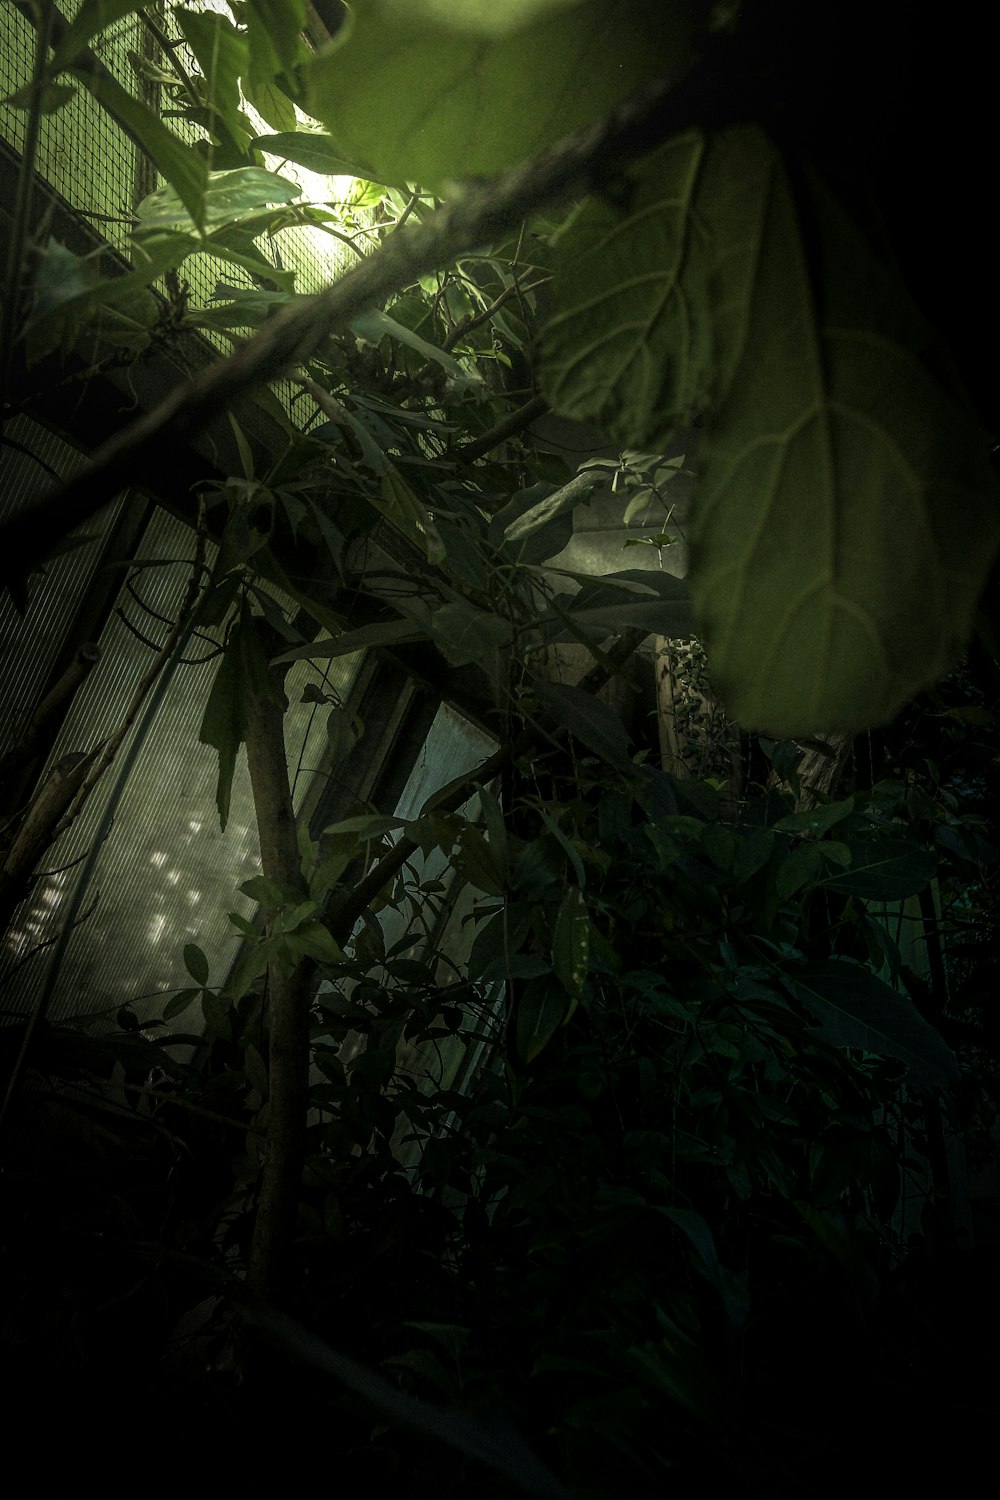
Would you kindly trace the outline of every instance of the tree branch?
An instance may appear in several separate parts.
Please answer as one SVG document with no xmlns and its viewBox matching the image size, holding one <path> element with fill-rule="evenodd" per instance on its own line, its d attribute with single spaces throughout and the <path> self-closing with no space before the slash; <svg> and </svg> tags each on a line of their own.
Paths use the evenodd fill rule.
<svg viewBox="0 0 1000 1500">
<path fill-rule="evenodd" d="M 54 543 L 98 511 L 123 484 L 133 480 L 138 465 L 169 459 L 179 441 L 185 441 L 247 392 L 290 371 L 314 353 L 333 332 L 344 331 L 359 313 L 382 304 L 401 287 L 475 249 L 490 244 L 553 203 L 595 191 L 620 178 L 623 161 L 639 157 L 668 136 L 698 120 L 713 123 L 712 93 L 724 93 L 729 117 L 735 70 L 727 48 L 717 38 L 685 80 L 673 90 L 661 86 L 624 105 L 599 123 L 566 139 L 519 167 L 488 182 L 473 182 L 427 220 L 389 236 L 372 254 L 335 284 L 280 311 L 247 343 L 172 392 L 156 408 L 111 437 L 95 453 L 88 468 L 0 529 L 3 581 L 15 583 L 48 554 Z"/>
</svg>

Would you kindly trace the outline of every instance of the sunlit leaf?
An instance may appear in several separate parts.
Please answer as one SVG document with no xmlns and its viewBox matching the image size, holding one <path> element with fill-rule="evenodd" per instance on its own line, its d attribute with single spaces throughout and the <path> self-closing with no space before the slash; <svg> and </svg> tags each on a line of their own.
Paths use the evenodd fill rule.
<svg viewBox="0 0 1000 1500">
<path fill-rule="evenodd" d="M 251 143 L 252 147 L 275 157 L 290 161 L 321 175 L 329 176 L 352 175 L 353 165 L 342 156 L 332 136 L 314 131 L 292 129 L 269 135 L 256 137 Z"/>
<path fill-rule="evenodd" d="M 498 172 L 604 115 L 615 105 L 665 74 L 679 75 L 687 61 L 690 6 L 683 0 L 536 0 L 485 6 L 478 0 L 365 0 L 351 8 L 351 22 L 306 66 L 311 113 L 322 121 L 347 154 L 370 164 L 370 175 L 384 181 L 413 180 L 432 186 L 449 179 Z"/>
<path fill-rule="evenodd" d="M 257 167 L 244 167 L 208 173 L 205 180 L 202 224 L 207 233 L 253 218 L 263 208 L 290 202 L 302 194 L 299 185 L 276 173 Z M 148 195 L 138 206 L 136 236 L 141 242 L 156 231 L 175 229 L 191 231 L 193 227 L 187 205 L 171 185 L 166 185 Z"/>
</svg>

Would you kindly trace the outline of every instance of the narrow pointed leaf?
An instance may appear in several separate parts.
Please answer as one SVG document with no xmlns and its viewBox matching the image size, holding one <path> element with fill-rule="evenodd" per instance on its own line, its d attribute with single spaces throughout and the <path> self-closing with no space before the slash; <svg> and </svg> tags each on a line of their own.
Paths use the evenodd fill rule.
<svg viewBox="0 0 1000 1500">
<path fill-rule="evenodd" d="M 958 1078 L 958 1064 L 939 1032 L 922 1017 L 908 997 L 896 992 L 867 969 L 851 961 L 832 959 L 812 962 L 783 976 L 785 987 L 806 1006 L 815 1019 L 821 1036 L 835 1045 L 856 1048 L 901 1059 L 919 1083 L 949 1086 Z"/>
</svg>

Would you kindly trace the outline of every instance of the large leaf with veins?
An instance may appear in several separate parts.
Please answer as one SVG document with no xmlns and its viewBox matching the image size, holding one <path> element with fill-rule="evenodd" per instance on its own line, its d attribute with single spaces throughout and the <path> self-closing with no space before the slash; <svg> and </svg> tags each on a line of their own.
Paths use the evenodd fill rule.
<svg viewBox="0 0 1000 1500">
<path fill-rule="evenodd" d="M 640 164 L 627 209 L 588 205 L 556 247 L 559 312 L 542 335 L 542 388 L 558 410 L 595 421 L 622 445 L 656 449 L 696 403 L 705 405 L 707 425 L 689 540 L 691 596 L 717 688 L 734 718 L 780 737 L 851 730 L 884 721 L 952 665 L 968 635 L 975 604 L 1000 538 L 997 490 L 983 436 L 963 403 L 933 376 L 923 358 L 932 340 L 918 315 L 856 226 L 819 182 L 803 173 L 794 186 L 778 151 L 756 127 L 738 127 L 705 139 L 698 131 L 676 139 Z"/>
<path fill-rule="evenodd" d="M 415 180 L 428 187 L 471 175 L 496 173 L 543 149 L 555 140 L 594 121 L 654 80 L 681 74 L 688 59 L 690 0 L 496 0 L 353 0 L 350 17 L 333 42 L 306 65 L 311 112 L 324 123 L 341 151 L 381 181 Z"/>
</svg>

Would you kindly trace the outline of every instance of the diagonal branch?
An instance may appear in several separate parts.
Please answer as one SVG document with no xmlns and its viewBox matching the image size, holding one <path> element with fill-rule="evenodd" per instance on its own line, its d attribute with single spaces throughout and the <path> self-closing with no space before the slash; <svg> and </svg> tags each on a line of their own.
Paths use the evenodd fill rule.
<svg viewBox="0 0 1000 1500">
<path fill-rule="evenodd" d="M 246 393 L 288 372 L 311 356 L 332 333 L 345 330 L 359 313 L 382 304 L 399 288 L 473 250 L 492 243 L 554 202 L 600 190 L 620 177 L 622 165 L 693 122 L 719 114 L 718 95 L 723 95 L 730 118 L 734 71 L 728 49 L 716 38 L 683 82 L 672 90 L 661 86 L 628 103 L 596 125 L 574 135 L 499 178 L 468 184 L 453 200 L 422 222 L 389 236 L 366 260 L 322 292 L 299 300 L 270 319 L 256 336 L 228 357 L 178 387 L 156 407 L 100 445 L 86 469 L 0 529 L 3 582 L 16 582 L 47 555 L 56 541 L 95 514 L 142 464 L 169 461 L 178 441 L 185 441 Z"/>
</svg>

